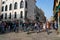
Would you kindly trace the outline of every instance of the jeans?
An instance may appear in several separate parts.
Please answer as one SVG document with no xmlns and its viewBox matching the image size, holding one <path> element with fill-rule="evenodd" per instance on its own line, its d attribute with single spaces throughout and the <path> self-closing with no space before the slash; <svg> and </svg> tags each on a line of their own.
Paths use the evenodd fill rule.
<svg viewBox="0 0 60 40">
<path fill-rule="evenodd" d="M 4 30 L 4 26 L 2 26 L 0 27 L 1 29 L 1 33 L 2 33 L 6 32 Z"/>
<path fill-rule="evenodd" d="M 27 27 L 25 25 L 24 27 L 24 32 L 26 32 L 27 31 Z"/>
<path fill-rule="evenodd" d="M 15 33 L 16 32 L 20 31 L 19 30 L 19 27 L 16 27 Z"/>
</svg>

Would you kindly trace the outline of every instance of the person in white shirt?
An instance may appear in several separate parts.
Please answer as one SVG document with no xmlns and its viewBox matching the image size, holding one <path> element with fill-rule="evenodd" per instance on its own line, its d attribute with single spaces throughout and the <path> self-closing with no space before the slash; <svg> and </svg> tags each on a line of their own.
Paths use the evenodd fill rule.
<svg viewBox="0 0 60 40">
<path fill-rule="evenodd" d="M 47 24 L 43 23 L 43 31 L 47 30 L 46 29 L 46 25 Z"/>
</svg>

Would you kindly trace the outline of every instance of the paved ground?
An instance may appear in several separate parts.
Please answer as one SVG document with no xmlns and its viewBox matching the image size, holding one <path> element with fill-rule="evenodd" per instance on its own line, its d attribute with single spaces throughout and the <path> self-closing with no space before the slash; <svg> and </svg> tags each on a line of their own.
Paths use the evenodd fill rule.
<svg viewBox="0 0 60 40">
<path fill-rule="evenodd" d="M 17 33 L 11 32 L 12 33 L 1 34 L 0 36 L 0 40 L 60 40 L 60 35 L 56 35 L 56 33 L 54 32 L 50 33 L 50 35 L 46 35 L 48 34 L 46 32 L 36 33 L 26 34 L 26 32 L 21 32 Z"/>
</svg>

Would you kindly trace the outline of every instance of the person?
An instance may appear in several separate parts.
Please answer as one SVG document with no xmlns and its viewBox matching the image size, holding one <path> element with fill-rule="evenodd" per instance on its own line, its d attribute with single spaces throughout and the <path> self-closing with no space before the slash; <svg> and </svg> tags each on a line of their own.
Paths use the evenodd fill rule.
<svg viewBox="0 0 60 40">
<path fill-rule="evenodd" d="M 47 30 L 46 29 L 46 23 L 43 23 L 43 31 Z"/>
<path fill-rule="evenodd" d="M 55 31 L 55 27 L 54 24 L 55 24 L 53 20 L 52 25 L 52 26 Z"/>
<path fill-rule="evenodd" d="M 49 36 L 49 25 L 50 27 L 48 20 L 46 23 L 46 31 Z"/>
<path fill-rule="evenodd" d="M 56 33 L 59 34 L 58 29 L 58 22 L 56 21 L 54 22 Z"/>
<path fill-rule="evenodd" d="M 4 27 L 5 27 L 2 21 L 0 25 L 1 27 L 0 26 L 1 29 L 1 33 L 5 33 Z"/>
<path fill-rule="evenodd" d="M 38 32 L 41 32 L 41 28 L 40 23 L 39 21 L 37 25 L 39 26 L 37 26 Z"/>
<path fill-rule="evenodd" d="M 40 31 L 40 23 L 39 22 L 35 22 L 34 29 L 35 32 L 39 33 Z"/>
<path fill-rule="evenodd" d="M 15 25 L 16 25 L 15 30 L 15 32 L 19 32 L 19 24 L 18 20 L 16 20 Z"/>
<path fill-rule="evenodd" d="M 32 28 L 30 27 L 32 27 L 30 23 L 28 24 L 27 25 L 27 34 L 30 34 L 30 32 Z"/>
<path fill-rule="evenodd" d="M 27 30 L 28 24 L 26 23 L 24 23 L 24 32 L 28 31 Z"/>
<path fill-rule="evenodd" d="M 38 25 L 37 24 L 36 22 L 34 25 L 34 32 L 36 30 Z"/>
</svg>

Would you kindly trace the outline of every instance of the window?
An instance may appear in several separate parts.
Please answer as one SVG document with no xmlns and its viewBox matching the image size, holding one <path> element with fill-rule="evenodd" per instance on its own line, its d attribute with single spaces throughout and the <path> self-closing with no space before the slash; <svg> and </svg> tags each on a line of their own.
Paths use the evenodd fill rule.
<svg viewBox="0 0 60 40">
<path fill-rule="evenodd" d="M 27 11 L 25 11 L 25 18 L 27 18 Z"/>
<path fill-rule="evenodd" d="M 7 19 L 7 13 L 5 13 L 5 19 Z"/>
<path fill-rule="evenodd" d="M 9 10 L 12 10 L 12 4 L 9 5 Z"/>
<path fill-rule="evenodd" d="M 5 11 L 7 11 L 7 4 L 5 7 Z"/>
<path fill-rule="evenodd" d="M 4 4 L 6 2 L 4 1 L 1 3 Z"/>
<path fill-rule="evenodd" d="M 15 11 L 14 18 L 17 18 L 17 15 L 16 17 L 17 13 Z"/>
<path fill-rule="evenodd" d="M 3 13 L 1 16 L 1 19 L 3 19 Z"/>
<path fill-rule="evenodd" d="M 0 11 L 4 11 L 4 6 L 2 6 L 2 10 Z"/>
<path fill-rule="evenodd" d="M 14 7 L 14 9 L 17 9 L 17 2 L 15 2 Z"/>
<path fill-rule="evenodd" d="M 20 15 L 21 13 L 20 18 L 23 18 L 23 12 L 21 10 L 21 12 Z"/>
<path fill-rule="evenodd" d="M 11 19 L 11 12 L 9 15 L 9 19 Z"/>
<path fill-rule="evenodd" d="M 27 8 L 27 1 L 25 1 L 25 8 Z"/>
<path fill-rule="evenodd" d="M 24 4 L 22 0 L 20 3 L 20 8 L 23 8 L 23 4 Z"/>
</svg>

